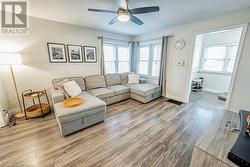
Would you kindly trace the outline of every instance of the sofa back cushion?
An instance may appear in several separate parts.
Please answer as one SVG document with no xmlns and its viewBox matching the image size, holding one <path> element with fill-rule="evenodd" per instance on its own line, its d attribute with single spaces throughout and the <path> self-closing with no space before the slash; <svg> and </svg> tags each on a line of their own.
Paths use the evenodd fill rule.
<svg viewBox="0 0 250 167">
<path fill-rule="evenodd" d="M 117 85 L 122 84 L 122 82 L 119 74 L 106 74 L 105 77 L 107 86 Z"/>
<path fill-rule="evenodd" d="M 131 74 L 136 74 L 132 72 L 127 72 L 125 73 L 120 73 L 120 76 L 122 84 L 127 84 L 128 82 L 128 75 Z"/>
<path fill-rule="evenodd" d="M 56 90 L 58 90 L 58 83 L 62 82 L 63 80 L 68 79 L 70 81 L 74 80 L 79 86 L 83 92 L 84 91 L 86 90 L 85 83 L 85 82 L 83 78 L 84 77 L 65 77 L 63 78 L 57 78 L 52 80 L 53 85 Z"/>
<path fill-rule="evenodd" d="M 86 76 L 85 79 L 87 91 L 88 90 L 99 88 L 106 88 L 106 84 L 105 77 L 102 75 L 93 75 L 91 76 Z"/>
</svg>

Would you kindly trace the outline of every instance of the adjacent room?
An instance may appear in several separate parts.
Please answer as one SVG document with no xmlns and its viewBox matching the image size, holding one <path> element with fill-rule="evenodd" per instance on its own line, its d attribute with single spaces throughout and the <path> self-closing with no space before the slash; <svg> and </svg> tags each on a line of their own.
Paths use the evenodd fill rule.
<svg viewBox="0 0 250 167">
<path fill-rule="evenodd" d="M 250 0 L 113 0 L 1 0 L 0 5 L 0 143 L 0 167 L 198 167 L 248 167 L 250 163 L 250 31 Z"/>
<path fill-rule="evenodd" d="M 242 32 L 243 28 L 242 27 L 236 28 L 222 30 L 203 33 L 197 35 L 195 41 L 194 55 L 192 69 L 192 82 L 191 89 L 192 91 L 191 96 L 204 96 L 213 94 L 219 103 L 223 104 L 226 109 L 225 103 L 228 99 L 228 94 L 231 94 L 232 89 L 235 78 L 231 76 L 237 71 L 239 58 L 236 56 L 240 56 L 241 48 L 239 50 L 239 45 L 244 41 L 241 41 Z"/>
</svg>

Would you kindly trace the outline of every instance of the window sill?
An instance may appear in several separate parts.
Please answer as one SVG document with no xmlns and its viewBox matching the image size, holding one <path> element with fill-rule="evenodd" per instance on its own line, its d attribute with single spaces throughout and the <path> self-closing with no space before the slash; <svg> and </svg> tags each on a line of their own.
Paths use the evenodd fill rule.
<svg viewBox="0 0 250 167">
<path fill-rule="evenodd" d="M 198 71 L 198 73 L 209 74 L 223 75 L 232 75 L 232 73 L 220 72 L 206 71 Z"/>
</svg>

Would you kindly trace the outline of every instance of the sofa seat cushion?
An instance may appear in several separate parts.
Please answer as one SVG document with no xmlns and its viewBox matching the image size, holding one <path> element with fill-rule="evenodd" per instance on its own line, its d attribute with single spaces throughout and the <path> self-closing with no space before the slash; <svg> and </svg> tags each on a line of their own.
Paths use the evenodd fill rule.
<svg viewBox="0 0 250 167">
<path fill-rule="evenodd" d="M 129 88 L 125 86 L 121 85 L 112 85 L 114 86 L 110 86 L 106 88 L 113 90 L 111 91 L 114 91 L 115 95 L 120 95 L 121 94 L 128 93 L 129 92 Z"/>
<path fill-rule="evenodd" d="M 72 117 L 73 115 L 81 113 L 82 116 L 86 115 L 95 114 L 92 112 L 98 112 L 100 108 L 103 110 L 107 109 L 106 108 L 106 103 L 96 97 L 95 97 L 84 91 L 84 92 L 77 96 L 78 97 L 83 99 L 84 103 L 78 106 L 70 108 L 64 108 L 63 102 L 55 103 L 54 105 L 54 109 L 55 113 L 58 118 L 64 117 L 65 119 L 62 120 L 67 120 L 66 117 L 70 116 Z"/>
<path fill-rule="evenodd" d="M 132 86 L 137 84 L 132 84 L 128 83 L 127 84 L 123 84 L 121 85 L 125 86 L 129 88 L 132 87 L 134 87 Z"/>
<path fill-rule="evenodd" d="M 92 95 L 97 97 L 101 99 L 104 99 L 109 97 L 113 97 L 114 95 L 114 91 L 111 90 L 106 88 L 100 88 L 96 89 L 88 90 L 88 92 Z"/>
<path fill-rule="evenodd" d="M 130 86 L 130 90 L 131 92 L 140 96 L 145 97 L 150 95 L 156 92 L 159 92 L 160 91 L 160 87 L 158 85 L 148 84 L 131 84 Z"/>
</svg>

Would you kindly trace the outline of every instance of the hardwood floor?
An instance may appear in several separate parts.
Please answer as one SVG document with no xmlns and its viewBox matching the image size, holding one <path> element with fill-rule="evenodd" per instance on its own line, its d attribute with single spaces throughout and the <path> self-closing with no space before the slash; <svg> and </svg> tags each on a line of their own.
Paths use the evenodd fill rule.
<svg viewBox="0 0 250 167">
<path fill-rule="evenodd" d="M 143 104 L 132 99 L 115 104 L 108 107 L 107 116 L 106 121 L 66 137 L 60 136 L 59 129 L 54 114 L 41 118 L 29 120 L 19 120 L 17 126 L 9 128 L 4 128 L 0 129 L 0 166 L 13 166 L 17 167 L 22 166 L 63 166 L 67 167 L 90 166 L 103 166 L 108 167 L 117 166 L 121 167 L 138 166 L 162 166 L 189 166 L 192 154 L 193 146 L 203 131 L 207 129 L 210 123 L 214 124 L 219 122 L 218 118 L 223 116 L 226 112 L 223 108 L 221 103 L 211 99 L 212 97 L 217 99 L 216 95 L 212 94 L 197 93 L 191 95 L 191 103 L 178 106 L 178 105 L 167 102 L 166 98 L 161 98 L 147 104 Z"/>
</svg>

